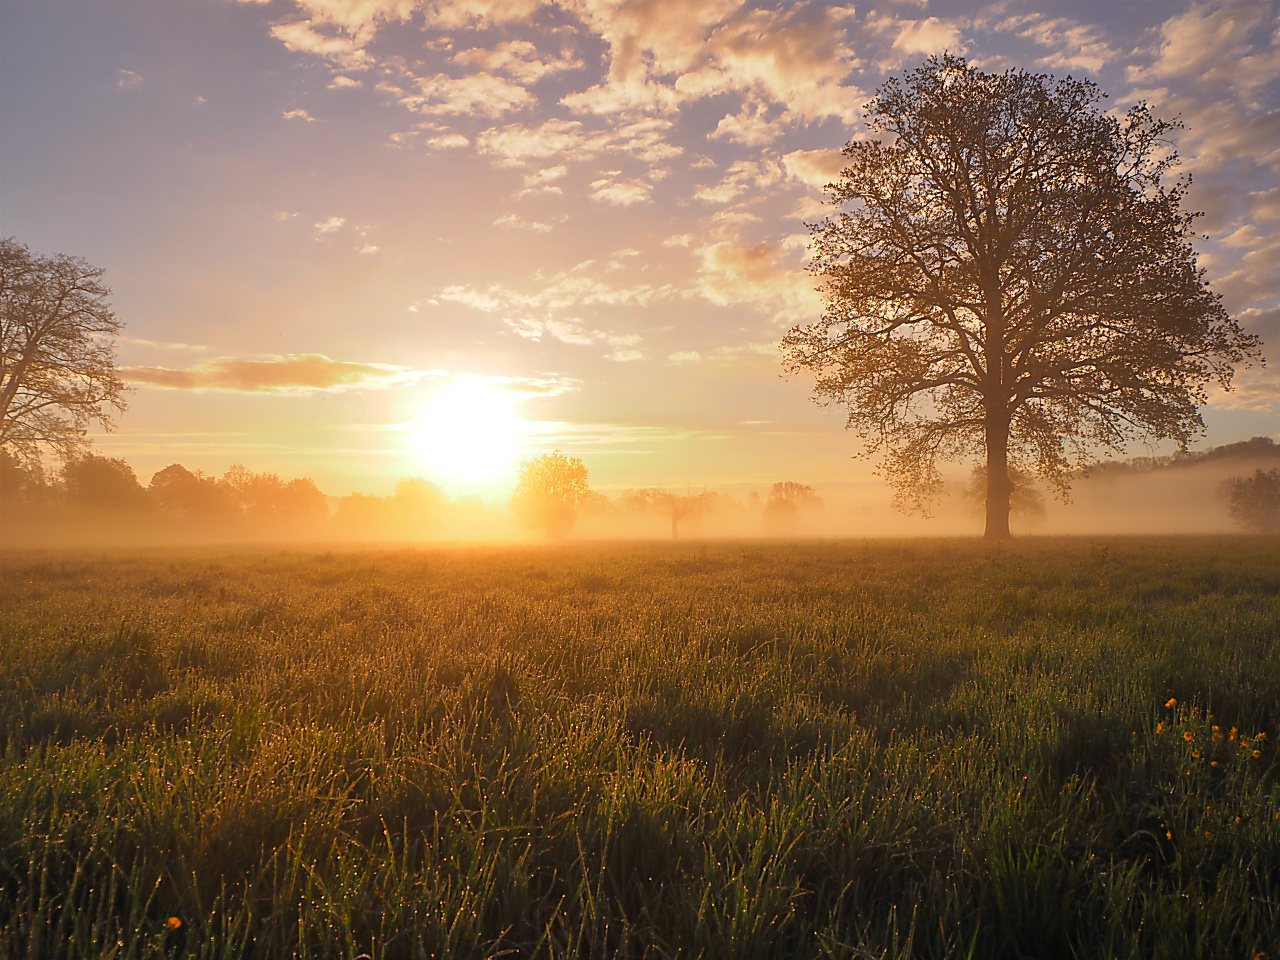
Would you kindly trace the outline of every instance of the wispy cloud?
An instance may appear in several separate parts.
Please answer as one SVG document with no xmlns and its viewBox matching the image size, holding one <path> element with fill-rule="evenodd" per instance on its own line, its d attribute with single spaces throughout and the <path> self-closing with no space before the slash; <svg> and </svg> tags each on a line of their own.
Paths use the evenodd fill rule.
<svg viewBox="0 0 1280 960">
<path fill-rule="evenodd" d="M 282 394 L 395 388 L 414 384 L 426 378 L 445 375 L 440 370 L 423 371 L 397 365 L 340 361 L 318 354 L 293 354 L 262 360 L 218 358 L 184 369 L 149 366 L 122 367 L 119 375 L 129 383 L 164 389 Z"/>
</svg>

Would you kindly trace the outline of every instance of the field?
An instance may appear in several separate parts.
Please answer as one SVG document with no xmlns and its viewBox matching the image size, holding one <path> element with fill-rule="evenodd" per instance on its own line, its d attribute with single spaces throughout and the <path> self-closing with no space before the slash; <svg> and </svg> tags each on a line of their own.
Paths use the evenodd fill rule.
<svg viewBox="0 0 1280 960">
<path fill-rule="evenodd" d="M 313 553 L 234 550 L 0 555 L 0 956 L 9 957 L 769 957 L 1250 957 L 1280 950 L 1280 798 L 1274 742 L 1280 717 L 1280 543 L 1244 539 L 1024 541 L 996 550 L 974 542 L 619 545 Z"/>
</svg>

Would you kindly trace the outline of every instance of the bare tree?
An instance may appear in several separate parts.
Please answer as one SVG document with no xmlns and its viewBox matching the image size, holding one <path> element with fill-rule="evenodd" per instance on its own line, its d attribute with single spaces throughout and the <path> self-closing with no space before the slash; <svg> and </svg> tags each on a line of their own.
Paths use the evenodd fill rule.
<svg viewBox="0 0 1280 960">
<path fill-rule="evenodd" d="M 90 423 L 96 421 L 109 430 L 113 425 L 108 408 L 123 412 L 126 387 L 117 375 L 113 337 L 123 327 L 106 302 L 110 292 L 101 282 L 103 271 L 78 258 L 60 255 L 40 258 L 12 238 L 0 239 L 0 444 L 22 460 L 35 460 L 43 444 L 67 460 L 85 445 L 83 438 Z"/>
<path fill-rule="evenodd" d="M 591 494 L 588 485 L 588 471 L 580 459 L 566 456 L 558 450 L 521 463 L 516 489 L 511 500 L 511 508 L 523 522 L 555 538 L 563 537 L 571 530 L 576 520 L 579 507 Z"/>
<path fill-rule="evenodd" d="M 1099 446 L 1117 450 L 1136 436 L 1172 439 L 1182 447 L 1204 427 L 1198 409 L 1210 380 L 1228 389 L 1235 366 L 1260 357 L 1258 340 L 1242 331 L 1206 284 L 1192 247 L 1194 214 L 1182 210 L 1186 180 L 1167 181 L 1178 160 L 1170 139 L 1180 125 L 1157 119 L 1140 103 L 1120 120 L 1097 109 L 1103 96 L 1092 82 L 1012 70 L 989 75 L 948 54 L 883 84 L 867 108 L 870 139 L 849 142 L 843 150 L 849 164 L 828 191 L 839 213 L 811 227 L 815 235 L 813 273 L 820 278 L 825 310 L 820 322 L 792 329 L 782 342 L 786 365 L 815 376 L 818 401 L 848 406 L 847 426 L 866 438 L 864 455 L 882 453 L 900 505 L 924 509 L 942 486 L 938 461 L 975 454 L 986 458 L 986 537 L 1009 536 L 1010 464 L 1032 470 L 1065 496 L 1071 467 Z"/>
<path fill-rule="evenodd" d="M 672 539 L 678 538 L 678 528 L 681 521 L 690 516 L 710 509 L 714 495 L 706 490 L 696 494 L 689 492 L 681 494 L 659 488 L 646 488 L 625 492 L 621 498 L 623 503 L 634 508 L 655 510 L 669 519 Z"/>
</svg>

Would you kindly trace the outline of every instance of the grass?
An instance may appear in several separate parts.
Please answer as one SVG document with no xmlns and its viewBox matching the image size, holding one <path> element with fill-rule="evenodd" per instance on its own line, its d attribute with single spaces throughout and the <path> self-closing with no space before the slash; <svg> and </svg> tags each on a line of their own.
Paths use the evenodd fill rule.
<svg viewBox="0 0 1280 960">
<path fill-rule="evenodd" d="M 997 551 L 972 542 L 633 545 L 343 553 L 198 552 L 0 555 L 0 957 L 710 957 L 1161 957 L 1248 958 L 1280 947 L 1280 800 L 1274 746 L 1280 714 L 1280 550 L 1274 540 L 1025 541 Z"/>
</svg>

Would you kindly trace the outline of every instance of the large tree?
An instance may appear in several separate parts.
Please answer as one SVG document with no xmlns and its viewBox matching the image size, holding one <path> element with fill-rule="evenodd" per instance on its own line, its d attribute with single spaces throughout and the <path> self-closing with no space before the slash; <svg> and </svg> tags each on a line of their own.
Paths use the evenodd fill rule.
<svg viewBox="0 0 1280 960">
<path fill-rule="evenodd" d="M 78 258 L 60 255 L 45 257 L 32 254 L 27 247 L 11 239 L 0 239 L 0 445 L 22 460 L 36 460 L 43 445 L 67 459 L 83 446 L 87 426 L 94 421 L 109 429 L 112 423 L 109 410 L 124 411 L 125 384 L 117 376 L 113 338 L 122 326 L 106 302 L 110 292 L 101 282 L 103 271 Z"/>
<path fill-rule="evenodd" d="M 814 375 L 818 401 L 848 406 L 847 426 L 865 437 L 865 455 L 881 453 L 901 505 L 925 506 L 941 487 L 939 461 L 976 455 L 986 460 L 986 537 L 1009 536 L 1010 465 L 1029 468 L 1065 494 L 1071 467 L 1099 447 L 1118 449 L 1139 435 L 1185 443 L 1204 428 L 1198 409 L 1212 380 L 1228 388 L 1234 367 L 1259 356 L 1258 340 L 1242 332 L 1204 281 L 1192 244 L 1194 215 L 1182 209 L 1186 180 L 1169 178 L 1178 159 L 1171 140 L 1179 124 L 1158 119 L 1141 103 L 1119 118 L 1098 108 L 1103 96 L 1092 82 L 1011 70 L 989 75 L 948 54 L 881 85 L 867 109 L 868 138 L 848 142 L 843 152 L 848 164 L 827 191 L 839 212 L 812 227 L 815 236 L 813 264 L 826 307 L 820 321 L 792 329 L 782 342 L 787 367 Z"/>
<path fill-rule="evenodd" d="M 591 493 L 588 483 L 588 470 L 579 458 L 568 457 L 558 450 L 521 463 L 516 487 L 511 500 L 511 508 L 522 522 L 554 538 L 561 538 L 569 533 L 576 521 L 579 507 L 590 499 Z"/>
</svg>

